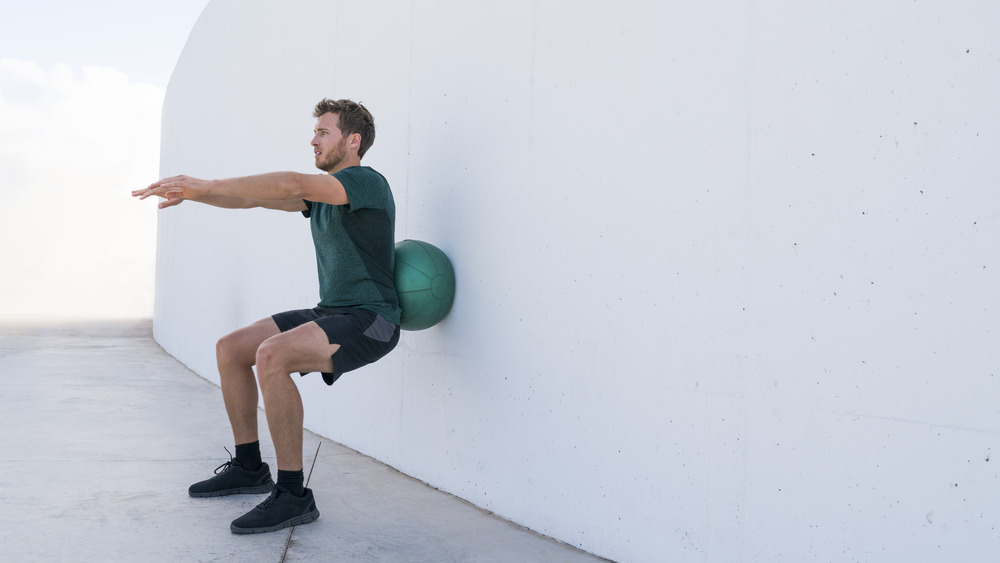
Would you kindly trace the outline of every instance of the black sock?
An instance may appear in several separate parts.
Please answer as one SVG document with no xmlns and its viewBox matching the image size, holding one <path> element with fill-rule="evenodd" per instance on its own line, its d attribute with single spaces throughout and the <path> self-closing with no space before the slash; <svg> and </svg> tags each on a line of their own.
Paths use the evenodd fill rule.
<svg viewBox="0 0 1000 563">
<path fill-rule="evenodd" d="M 304 482 L 304 475 L 303 470 L 293 471 L 285 471 L 279 469 L 277 473 L 277 480 L 276 485 L 280 486 L 295 495 L 300 497 L 305 495 Z"/>
<path fill-rule="evenodd" d="M 260 449 L 260 444 L 258 440 L 253 442 L 245 444 L 237 444 L 235 447 L 236 452 L 235 457 L 244 468 L 250 471 L 255 471 L 259 469 L 262 463 Z"/>
</svg>

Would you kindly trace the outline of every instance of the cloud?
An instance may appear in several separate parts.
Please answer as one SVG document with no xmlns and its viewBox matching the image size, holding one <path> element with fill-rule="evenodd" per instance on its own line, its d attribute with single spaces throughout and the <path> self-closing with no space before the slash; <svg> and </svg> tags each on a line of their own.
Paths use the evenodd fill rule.
<svg viewBox="0 0 1000 563">
<path fill-rule="evenodd" d="M 155 254 L 155 203 L 133 201 L 129 190 L 149 184 L 158 174 L 160 119 L 164 91 L 156 86 L 130 81 L 127 75 L 112 68 L 55 66 L 46 70 L 33 62 L 0 58 L 0 212 L 0 317 L 1 321 L 149 317 L 152 313 Z"/>
</svg>

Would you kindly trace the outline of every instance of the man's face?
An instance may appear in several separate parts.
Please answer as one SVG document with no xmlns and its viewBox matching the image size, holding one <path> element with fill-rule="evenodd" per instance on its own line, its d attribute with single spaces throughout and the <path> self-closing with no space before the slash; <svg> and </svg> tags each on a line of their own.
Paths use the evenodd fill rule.
<svg viewBox="0 0 1000 563">
<path fill-rule="evenodd" d="M 318 169 L 331 173 L 340 169 L 346 161 L 347 153 L 347 144 L 348 138 L 344 136 L 339 128 L 339 115 L 332 113 L 325 113 L 318 118 L 314 131 L 314 136 L 311 143 L 314 150 L 315 164 Z"/>
</svg>

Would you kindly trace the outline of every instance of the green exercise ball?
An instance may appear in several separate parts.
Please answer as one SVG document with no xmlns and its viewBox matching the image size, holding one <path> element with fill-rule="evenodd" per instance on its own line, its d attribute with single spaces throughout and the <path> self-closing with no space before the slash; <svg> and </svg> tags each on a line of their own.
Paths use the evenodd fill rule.
<svg viewBox="0 0 1000 563">
<path fill-rule="evenodd" d="M 402 312 L 400 328 L 404 330 L 415 331 L 426 329 L 440 322 L 448 313 L 454 300 L 455 284 L 454 270 L 450 261 L 443 251 L 429 243 L 409 239 L 396 243 L 394 272 L 395 284 Z"/>
</svg>

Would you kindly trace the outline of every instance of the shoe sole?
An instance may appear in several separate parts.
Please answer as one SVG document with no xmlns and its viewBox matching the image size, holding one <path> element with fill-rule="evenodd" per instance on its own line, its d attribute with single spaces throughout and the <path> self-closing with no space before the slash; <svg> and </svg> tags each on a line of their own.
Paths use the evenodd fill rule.
<svg viewBox="0 0 1000 563">
<path fill-rule="evenodd" d="M 273 484 L 269 483 L 268 484 L 252 487 L 243 487 L 226 489 L 214 491 L 200 492 L 197 493 L 189 491 L 190 497 L 200 498 L 226 496 L 236 494 L 257 494 L 268 493 L 273 490 Z"/>
<path fill-rule="evenodd" d="M 235 534 L 252 534 L 273 532 L 293 526 L 303 525 L 313 522 L 318 519 L 320 514 L 317 508 L 312 511 L 303 515 L 297 516 L 273 526 L 254 528 L 240 528 L 235 526 L 235 524 L 231 524 L 231 531 Z"/>
</svg>

